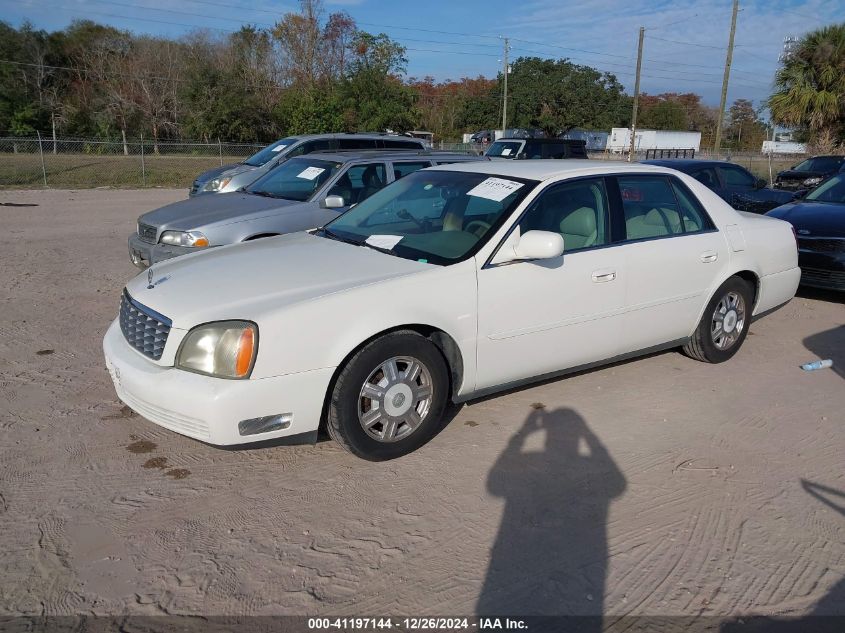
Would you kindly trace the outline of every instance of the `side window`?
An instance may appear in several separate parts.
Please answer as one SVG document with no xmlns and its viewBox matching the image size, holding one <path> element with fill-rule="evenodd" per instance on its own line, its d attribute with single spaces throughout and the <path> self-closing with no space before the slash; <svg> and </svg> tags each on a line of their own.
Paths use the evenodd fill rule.
<svg viewBox="0 0 845 633">
<path fill-rule="evenodd" d="M 431 166 L 430 161 L 420 161 L 416 162 L 393 163 L 393 170 L 395 181 L 411 173 Z"/>
<path fill-rule="evenodd" d="M 388 139 L 384 139 L 383 143 L 385 148 L 404 149 L 414 149 L 422 151 L 424 148 L 421 142 Z"/>
<path fill-rule="evenodd" d="M 721 165 L 719 168 L 725 180 L 726 185 L 730 187 L 753 187 L 756 181 L 756 179 L 749 173 L 738 167 L 730 165 Z"/>
<path fill-rule="evenodd" d="M 322 151 L 330 150 L 333 146 L 333 139 L 319 139 L 321 140 L 308 141 L 304 143 L 303 142 L 301 154 L 306 154 Z"/>
<path fill-rule="evenodd" d="M 358 204 L 384 187 L 386 183 L 386 168 L 384 163 L 372 163 L 366 164 L 354 165 L 341 175 L 326 195 L 337 195 L 343 197 L 346 204 Z"/>
<path fill-rule="evenodd" d="M 683 226 L 678 204 L 673 191 L 665 177 L 628 176 L 617 178 L 622 199 L 628 241 L 683 233 Z"/>
<path fill-rule="evenodd" d="M 356 149 L 373 149 L 377 148 L 377 144 L 376 139 L 346 138 L 338 139 L 338 148 L 343 150 Z"/>
<path fill-rule="evenodd" d="M 554 159 L 562 159 L 566 157 L 566 145 L 561 143 L 544 143 L 540 145 L 542 149 L 541 154 L 543 158 Z"/>
<path fill-rule="evenodd" d="M 523 150 L 525 154 L 525 158 L 530 159 L 538 159 L 543 157 L 544 144 L 537 142 L 528 140 L 525 144 Z"/>
<path fill-rule="evenodd" d="M 603 179 L 585 179 L 557 185 L 542 193 L 519 223 L 519 227 L 522 234 L 530 230 L 540 230 L 556 232 L 563 236 L 565 253 L 607 244 L 609 240 L 609 220 L 607 196 Z"/>
<path fill-rule="evenodd" d="M 683 231 L 686 233 L 691 233 L 715 228 L 712 222 L 705 212 L 703 207 L 694 195 L 676 179 L 672 177 L 671 184 L 679 206 Z"/>
<path fill-rule="evenodd" d="M 718 178 L 714 169 L 710 168 L 705 168 L 692 172 L 690 175 L 697 180 L 706 186 L 711 189 L 716 189 L 720 187 Z"/>
</svg>

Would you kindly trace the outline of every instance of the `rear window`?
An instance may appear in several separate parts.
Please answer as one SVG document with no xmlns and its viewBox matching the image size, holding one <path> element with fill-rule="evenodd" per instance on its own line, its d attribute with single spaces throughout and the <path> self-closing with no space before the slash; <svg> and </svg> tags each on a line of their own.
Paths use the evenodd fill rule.
<svg viewBox="0 0 845 633">
<path fill-rule="evenodd" d="M 420 141 L 388 139 L 383 139 L 384 147 L 388 148 L 407 149 L 424 149 L 424 144 Z"/>
</svg>

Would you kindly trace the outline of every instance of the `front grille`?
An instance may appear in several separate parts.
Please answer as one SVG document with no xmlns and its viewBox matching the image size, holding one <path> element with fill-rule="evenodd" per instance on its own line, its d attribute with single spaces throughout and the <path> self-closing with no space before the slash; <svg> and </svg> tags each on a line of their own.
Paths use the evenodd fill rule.
<svg viewBox="0 0 845 633">
<path fill-rule="evenodd" d="M 801 283 L 812 286 L 828 288 L 845 289 L 845 272 L 803 267 L 801 269 Z"/>
<path fill-rule="evenodd" d="M 140 352 L 154 360 L 159 360 L 162 355 L 172 323 L 170 320 L 132 299 L 125 289 L 121 299 L 119 319 L 122 332 L 127 342 Z"/>
<path fill-rule="evenodd" d="M 845 252 L 845 238 L 812 238 L 798 237 L 799 249 L 822 253 L 841 253 Z"/>
<path fill-rule="evenodd" d="M 153 226 L 145 224 L 139 223 L 138 226 L 138 230 L 139 238 L 144 241 L 152 243 L 156 242 L 157 229 Z"/>
</svg>

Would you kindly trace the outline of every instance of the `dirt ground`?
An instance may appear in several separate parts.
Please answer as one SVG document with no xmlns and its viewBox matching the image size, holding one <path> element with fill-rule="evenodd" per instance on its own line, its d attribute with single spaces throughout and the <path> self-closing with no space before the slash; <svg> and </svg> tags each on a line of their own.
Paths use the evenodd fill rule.
<svg viewBox="0 0 845 633">
<path fill-rule="evenodd" d="M 754 324 L 743 349 L 730 363 L 706 366 L 672 351 L 549 382 L 464 406 L 433 441 L 415 454 L 379 465 L 358 460 L 331 443 L 252 450 L 219 450 L 157 427 L 123 407 L 116 398 L 102 360 L 101 338 L 117 311 L 120 288 L 134 273 L 125 244 L 139 214 L 185 196 L 185 190 L 0 191 L 0 571 L 0 614 L 213 614 L 462 615 L 478 613 L 657 615 L 845 614 L 845 304 L 833 294 L 803 293 L 784 309 Z M 797 366 L 818 357 L 835 359 L 835 368 L 807 373 Z"/>
</svg>

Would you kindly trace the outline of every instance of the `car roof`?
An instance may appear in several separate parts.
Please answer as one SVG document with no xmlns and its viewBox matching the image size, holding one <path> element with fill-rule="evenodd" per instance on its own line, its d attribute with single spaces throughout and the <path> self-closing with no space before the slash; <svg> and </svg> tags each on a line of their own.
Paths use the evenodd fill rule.
<svg viewBox="0 0 845 633">
<path fill-rule="evenodd" d="M 295 157 L 288 160 L 312 159 L 326 160 L 336 162 L 350 162 L 360 160 L 380 159 L 385 160 L 420 160 L 424 159 L 471 160 L 480 161 L 486 158 L 464 153 L 409 149 L 403 150 L 373 150 L 353 150 L 314 152 Z"/>
<path fill-rule="evenodd" d="M 501 137 L 495 141 L 518 141 L 546 143 L 575 144 L 584 144 L 587 142 L 582 139 L 567 139 L 556 137 L 529 137 L 525 138 L 521 137 Z"/>
<path fill-rule="evenodd" d="M 377 139 L 384 139 L 409 141 L 421 141 L 421 139 L 408 136 L 390 133 L 366 132 L 362 133 L 331 133 L 311 134 L 293 135 L 284 138 L 294 138 L 298 140 L 330 139 L 339 138 Z"/>
<path fill-rule="evenodd" d="M 435 166 L 429 169 L 470 172 L 543 181 L 564 176 L 599 175 L 618 173 L 669 173 L 665 167 L 620 161 L 577 159 L 532 159 L 530 160 L 500 160 L 477 162 L 468 162 Z"/>
<path fill-rule="evenodd" d="M 689 159 L 654 159 L 652 160 L 642 161 L 642 164 L 661 166 L 676 169 L 682 171 L 686 169 L 706 167 L 717 167 L 723 165 L 731 165 L 736 166 L 735 164 L 728 161 Z"/>
</svg>

